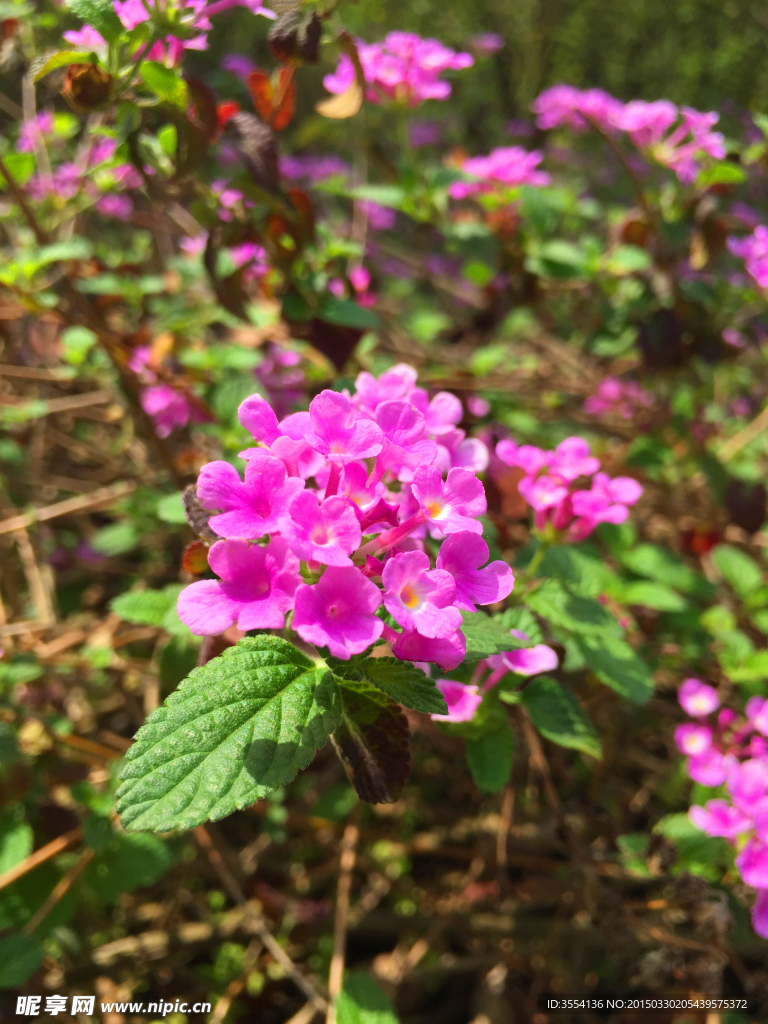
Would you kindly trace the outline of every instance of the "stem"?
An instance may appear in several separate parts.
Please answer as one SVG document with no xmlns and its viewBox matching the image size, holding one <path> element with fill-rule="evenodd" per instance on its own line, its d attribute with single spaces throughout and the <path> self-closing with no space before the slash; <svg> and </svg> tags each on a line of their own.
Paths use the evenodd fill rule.
<svg viewBox="0 0 768 1024">
<path fill-rule="evenodd" d="M 521 582 L 527 583 L 531 580 L 542 561 L 549 545 L 541 540 L 538 547 L 522 576 Z"/>
<path fill-rule="evenodd" d="M 420 526 L 427 521 L 426 513 L 420 508 L 413 516 L 398 526 L 380 535 L 361 547 L 356 554 L 362 556 L 385 551 L 394 546 Z"/>
<path fill-rule="evenodd" d="M 50 242 L 49 236 L 39 224 L 35 214 L 27 199 L 23 189 L 11 175 L 2 157 L 0 155 L 0 172 L 5 179 L 9 190 L 32 231 L 39 245 L 44 245 Z"/>
<path fill-rule="evenodd" d="M 398 632 L 385 623 L 382 632 L 381 637 L 388 643 L 392 644 L 396 643 L 400 636 Z"/>
<path fill-rule="evenodd" d="M 331 465 L 329 476 L 325 491 L 325 498 L 335 495 L 337 493 L 341 475 L 341 464 L 333 462 Z"/>
</svg>

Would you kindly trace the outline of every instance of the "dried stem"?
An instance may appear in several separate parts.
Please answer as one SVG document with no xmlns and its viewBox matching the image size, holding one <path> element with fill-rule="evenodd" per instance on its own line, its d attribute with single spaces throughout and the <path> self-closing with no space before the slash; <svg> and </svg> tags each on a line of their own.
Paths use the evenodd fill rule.
<svg viewBox="0 0 768 1024">
<path fill-rule="evenodd" d="M 359 827 L 355 824 L 347 824 L 340 845 L 339 873 L 334 924 L 334 942 L 328 982 L 330 1004 L 327 1011 L 326 1024 L 336 1024 L 335 1004 L 342 990 L 345 964 L 346 943 L 352 878 L 356 857 L 356 849 L 359 838 Z"/>
<path fill-rule="evenodd" d="M 65 895 L 93 858 L 94 852 L 92 848 L 87 848 L 82 851 L 79 858 L 66 872 L 43 903 L 27 923 L 23 930 L 24 934 L 31 935 Z"/>
<path fill-rule="evenodd" d="M 0 891 L 30 871 L 54 857 L 82 839 L 82 829 L 78 827 L 53 840 L 45 846 L 34 852 L 18 864 L 0 876 Z"/>
</svg>

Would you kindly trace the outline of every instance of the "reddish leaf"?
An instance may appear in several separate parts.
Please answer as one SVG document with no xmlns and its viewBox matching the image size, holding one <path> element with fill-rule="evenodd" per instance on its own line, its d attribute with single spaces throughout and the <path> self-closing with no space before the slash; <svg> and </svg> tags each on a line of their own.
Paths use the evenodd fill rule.
<svg viewBox="0 0 768 1024">
<path fill-rule="evenodd" d="M 220 131 L 226 124 L 234 115 L 238 113 L 240 109 L 238 104 L 234 101 L 227 101 L 218 105 L 217 110 L 217 120 Z"/>
<path fill-rule="evenodd" d="M 274 98 L 272 84 L 268 75 L 264 72 L 257 70 L 250 73 L 247 79 L 247 85 L 250 92 L 256 109 L 263 120 L 268 121 L 272 118 Z"/>
<path fill-rule="evenodd" d="M 294 72 L 294 67 L 282 66 L 278 74 L 278 86 L 275 100 L 277 104 L 271 117 L 270 122 L 275 131 L 281 131 L 289 124 L 295 110 L 296 98 L 296 83 L 293 76 Z"/>
<path fill-rule="evenodd" d="M 199 539 L 192 542 L 185 550 L 182 556 L 182 566 L 185 570 L 193 575 L 202 575 L 208 570 L 208 545 Z"/>
</svg>

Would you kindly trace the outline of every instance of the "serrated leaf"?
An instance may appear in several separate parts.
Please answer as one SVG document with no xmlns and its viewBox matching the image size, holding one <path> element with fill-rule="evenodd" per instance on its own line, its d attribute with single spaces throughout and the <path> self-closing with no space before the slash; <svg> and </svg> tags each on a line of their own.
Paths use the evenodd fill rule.
<svg viewBox="0 0 768 1024">
<path fill-rule="evenodd" d="M 750 557 L 737 548 L 722 544 L 712 549 L 711 558 L 719 571 L 739 596 L 745 597 L 758 589 L 762 585 L 763 575 L 761 567 Z"/>
<path fill-rule="evenodd" d="M 574 695 L 554 679 L 546 676 L 539 676 L 531 681 L 522 692 L 521 701 L 528 711 L 535 727 L 544 737 L 561 746 L 582 751 L 596 758 L 600 758 L 602 753 L 600 741 L 593 725 Z"/>
<path fill-rule="evenodd" d="M 508 784 L 511 772 L 514 750 L 514 739 L 509 723 L 505 720 L 503 727 L 495 732 L 486 733 L 476 738 L 466 740 L 466 756 L 472 777 L 481 792 L 488 793 L 498 792 Z"/>
<path fill-rule="evenodd" d="M 67 7 L 75 14 L 98 31 L 107 42 L 115 42 L 122 36 L 125 31 L 113 8 L 112 0 L 68 0 Z"/>
<path fill-rule="evenodd" d="M 91 52 L 76 52 L 69 50 L 55 53 L 48 57 L 40 67 L 34 72 L 33 81 L 37 82 L 58 68 L 75 64 L 88 63 L 92 62 L 93 56 Z"/>
<path fill-rule="evenodd" d="M 368 975 L 358 972 L 348 972 L 345 976 L 342 991 L 339 996 L 335 1008 L 337 1024 L 400 1024 L 387 996 Z"/>
<path fill-rule="evenodd" d="M 328 663 L 336 675 L 344 679 L 359 680 L 364 679 L 392 698 L 395 702 L 413 710 L 436 714 L 448 714 L 448 709 L 445 700 L 432 679 L 410 662 L 402 661 L 392 657 L 379 657 L 375 658 L 353 659 L 347 662 L 329 658 Z"/>
<path fill-rule="evenodd" d="M 626 641 L 611 637 L 599 638 L 584 636 L 576 636 L 573 641 L 581 653 L 589 669 L 605 684 L 627 699 L 638 704 L 645 704 L 653 694 L 654 686 L 653 679 L 649 669 Z"/>
<path fill-rule="evenodd" d="M 557 580 L 547 579 L 526 596 L 525 603 L 536 613 L 554 625 L 584 636 L 619 636 L 623 633 L 621 626 L 605 607 L 596 600 L 573 594 Z"/>
<path fill-rule="evenodd" d="M 624 604 L 641 606 L 661 611 L 672 612 L 681 612 L 688 606 L 684 598 L 674 590 L 662 583 L 647 581 L 636 581 L 627 584 L 621 589 L 618 596 Z"/>
<path fill-rule="evenodd" d="M 21 985 L 31 977 L 42 963 L 43 955 L 43 949 L 38 939 L 31 935 L 15 934 L 0 939 L 0 989 L 15 988 Z"/>
<path fill-rule="evenodd" d="M 410 771 L 410 737 L 407 720 L 398 704 L 380 690 L 364 680 L 356 681 L 337 679 L 343 702 L 341 721 L 331 737 L 349 778 L 361 799 L 371 803 L 393 803 L 399 798 Z"/>
<path fill-rule="evenodd" d="M 530 646 L 530 641 L 521 640 L 511 635 L 509 627 L 501 616 L 492 617 L 482 612 L 473 612 L 462 611 L 462 630 L 466 638 L 466 645 L 465 663 L 476 662 L 492 655 Z"/>
<path fill-rule="evenodd" d="M 341 700 L 337 683 L 325 664 L 317 664 L 287 641 L 267 634 L 245 639 L 204 666 L 196 668 L 164 704 L 150 715 L 127 754 L 117 804 L 124 826 L 130 830 L 166 831 L 191 828 L 207 820 L 216 820 L 253 803 L 291 781 L 300 769 L 306 767 L 341 719 Z"/>
<path fill-rule="evenodd" d="M 606 589 L 615 578 L 615 574 L 598 557 L 590 555 L 575 545 L 557 545 L 548 549 L 537 574 L 543 577 L 554 577 L 577 593 L 587 597 L 594 597 Z"/>
</svg>

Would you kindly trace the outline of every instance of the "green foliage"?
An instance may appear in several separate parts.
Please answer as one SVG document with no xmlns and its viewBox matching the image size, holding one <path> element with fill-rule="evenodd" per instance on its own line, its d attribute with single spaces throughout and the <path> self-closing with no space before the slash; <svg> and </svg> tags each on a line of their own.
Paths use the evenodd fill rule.
<svg viewBox="0 0 768 1024">
<path fill-rule="evenodd" d="M 529 608 L 552 624 L 584 637 L 620 637 L 622 632 L 621 626 L 606 608 L 596 600 L 572 593 L 569 589 L 554 579 L 547 579 L 542 582 L 526 596 L 525 601 Z"/>
<path fill-rule="evenodd" d="M 504 788 L 510 780 L 514 751 L 514 738 L 508 720 L 505 718 L 500 720 L 500 727 L 491 732 L 486 732 L 475 738 L 467 738 L 466 743 L 466 755 L 472 778 L 482 793 L 495 793 Z"/>
<path fill-rule="evenodd" d="M 410 662 L 404 662 L 391 657 L 354 658 L 347 662 L 332 658 L 328 658 L 328 663 L 336 675 L 344 679 L 356 681 L 364 680 L 381 690 L 396 702 L 416 711 L 439 714 L 447 714 L 448 709 L 444 699 L 431 678 Z"/>
<path fill-rule="evenodd" d="M 469 664 L 479 661 L 491 655 L 529 646 L 529 642 L 519 640 L 509 633 L 510 628 L 500 616 L 493 617 L 481 612 L 474 613 L 462 611 L 462 630 L 466 638 L 466 649 L 465 662 Z"/>
<path fill-rule="evenodd" d="M 27 821 L 15 821 L 11 818 L 7 818 L 0 823 L 0 876 L 4 873 L 22 861 L 32 852 L 33 844 L 33 832 Z"/>
<path fill-rule="evenodd" d="M 21 985 L 31 977 L 42 963 L 43 957 L 43 949 L 38 939 L 33 936 L 20 933 L 3 937 L 0 941 L 0 989 L 16 988 Z"/>
<path fill-rule="evenodd" d="M 360 972 L 347 972 L 344 979 L 343 987 L 335 1007 L 337 1024 L 400 1024 L 387 996 L 369 976 Z"/>
<path fill-rule="evenodd" d="M 188 91 L 186 83 L 178 72 L 159 63 L 152 61 L 145 61 L 140 70 L 140 75 L 145 84 L 161 99 L 177 107 L 184 107 L 188 101 Z"/>
<path fill-rule="evenodd" d="M 123 32 L 123 28 L 115 12 L 111 0 L 67 0 L 67 7 L 85 23 L 89 24 L 99 32 L 107 42 L 115 42 Z"/>
<path fill-rule="evenodd" d="M 544 676 L 540 676 L 531 680 L 522 692 L 521 701 L 528 711 L 535 726 L 546 738 L 562 746 L 582 751 L 596 758 L 601 757 L 601 744 L 594 726 L 573 694 L 554 679 Z"/>
<path fill-rule="evenodd" d="M 601 639 L 589 636 L 574 637 L 573 642 L 580 652 L 589 669 L 606 685 L 628 700 L 638 704 L 646 703 L 652 696 L 654 687 L 652 675 L 645 661 L 639 657 L 625 640 L 610 636 Z"/>
<path fill-rule="evenodd" d="M 161 627 L 171 634 L 189 642 L 193 635 L 177 616 L 176 605 L 179 593 L 183 587 L 176 584 L 170 584 L 161 590 L 147 589 L 126 592 L 111 601 L 111 609 L 127 621 L 143 625 Z"/>
<path fill-rule="evenodd" d="M 763 580 L 763 572 L 760 566 L 750 557 L 735 547 L 723 544 L 714 548 L 711 553 L 712 559 L 718 569 L 729 584 L 741 597 L 747 597 L 759 588 Z"/>
<path fill-rule="evenodd" d="M 341 702 L 338 685 L 328 667 L 314 663 L 288 641 L 267 635 L 244 639 L 204 666 L 195 669 L 165 703 L 148 717 L 127 755 L 117 802 L 124 826 L 131 830 L 165 831 L 191 828 L 206 820 L 216 820 L 253 803 L 290 781 L 312 758 L 316 749 L 323 745 L 340 720 Z"/>
</svg>

